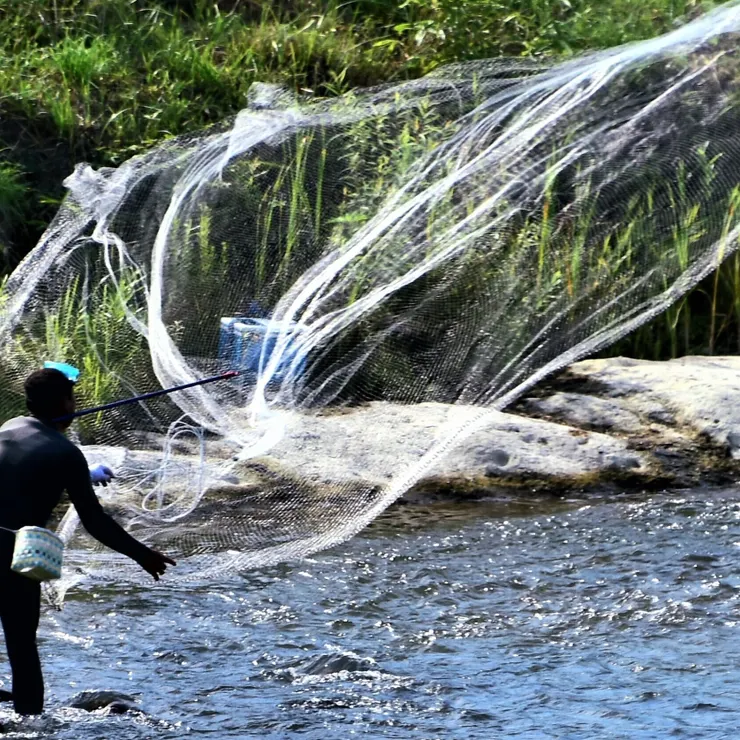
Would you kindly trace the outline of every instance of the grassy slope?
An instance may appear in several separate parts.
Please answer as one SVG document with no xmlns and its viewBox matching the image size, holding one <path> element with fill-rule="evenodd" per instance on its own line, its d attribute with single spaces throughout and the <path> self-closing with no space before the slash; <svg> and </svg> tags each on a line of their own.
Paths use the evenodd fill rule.
<svg viewBox="0 0 740 740">
<path fill-rule="evenodd" d="M 252 81 L 280 82 L 301 92 L 332 96 L 357 86 L 419 76 L 446 62 L 503 55 L 565 55 L 653 36 L 670 28 L 682 17 L 691 16 L 712 4 L 695 0 L 405 0 L 360 0 L 345 2 L 321 0 L 208 0 L 5 0 L 0 6 L 0 271 L 7 269 L 35 243 L 63 195 L 62 181 L 77 161 L 113 166 L 167 137 L 198 129 L 241 109 Z M 642 333 L 647 355 L 655 345 L 649 334 Z"/>
</svg>

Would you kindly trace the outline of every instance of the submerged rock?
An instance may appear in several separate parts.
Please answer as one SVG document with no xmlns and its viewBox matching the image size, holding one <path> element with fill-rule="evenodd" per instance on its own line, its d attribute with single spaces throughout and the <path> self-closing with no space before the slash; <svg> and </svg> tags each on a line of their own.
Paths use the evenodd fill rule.
<svg viewBox="0 0 740 740">
<path fill-rule="evenodd" d="M 110 714 L 122 714 L 130 711 L 141 712 L 140 708 L 137 704 L 134 698 L 123 693 L 107 690 L 87 690 L 73 696 L 70 700 L 69 706 L 92 712 L 93 711 L 104 710 Z"/>
</svg>

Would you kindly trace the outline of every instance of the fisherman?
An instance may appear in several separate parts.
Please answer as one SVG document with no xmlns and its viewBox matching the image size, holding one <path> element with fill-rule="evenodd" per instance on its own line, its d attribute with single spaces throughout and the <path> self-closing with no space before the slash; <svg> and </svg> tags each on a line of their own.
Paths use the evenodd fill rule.
<svg viewBox="0 0 740 740">
<path fill-rule="evenodd" d="M 113 474 L 104 465 L 89 471 L 84 455 L 63 433 L 71 423 L 70 415 L 75 412 L 74 383 L 61 370 L 46 368 L 32 373 L 25 381 L 26 404 L 31 416 L 14 418 L 0 427 L 0 614 L 12 676 L 12 697 L 6 692 L 0 692 L 0 699 L 12 700 L 17 714 L 39 714 L 43 711 L 44 687 L 36 640 L 40 611 L 40 584 L 10 569 L 15 538 L 12 532 L 26 526 L 45 526 L 65 490 L 89 534 L 105 545 L 133 559 L 157 581 L 169 565 L 176 565 L 172 559 L 149 548 L 132 537 L 103 510 L 92 488 L 92 481 L 107 484 Z"/>
</svg>

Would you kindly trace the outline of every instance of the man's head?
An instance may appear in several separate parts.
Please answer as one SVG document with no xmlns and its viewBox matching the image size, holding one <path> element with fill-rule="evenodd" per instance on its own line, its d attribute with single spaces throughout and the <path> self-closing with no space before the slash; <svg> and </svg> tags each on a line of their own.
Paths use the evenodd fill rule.
<svg viewBox="0 0 740 740">
<path fill-rule="evenodd" d="M 47 422 L 72 414 L 75 409 L 74 392 L 74 383 L 67 378 L 60 370 L 45 368 L 32 373 L 26 378 L 24 386 L 27 408 L 32 415 Z M 70 425 L 71 420 L 54 425 L 64 429 Z"/>
</svg>

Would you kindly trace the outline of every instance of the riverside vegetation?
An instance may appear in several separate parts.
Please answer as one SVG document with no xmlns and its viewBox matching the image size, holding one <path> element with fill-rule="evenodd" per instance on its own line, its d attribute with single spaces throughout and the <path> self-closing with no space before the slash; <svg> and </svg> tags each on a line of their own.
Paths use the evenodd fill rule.
<svg viewBox="0 0 740 740">
<path fill-rule="evenodd" d="M 522 0 L 503 3 L 490 0 L 379 2 L 244 2 L 240 0 L 133 2 L 125 0 L 59 0 L 51 5 L 39 0 L 10 0 L 0 10 L 0 256 L 6 272 L 31 248 L 61 201 L 63 179 L 81 159 L 97 166 L 114 166 L 171 136 L 195 131 L 231 116 L 246 104 L 248 87 L 254 82 L 277 81 L 298 95 L 336 96 L 356 87 L 417 77 L 446 62 L 498 56 L 563 56 L 653 36 L 713 5 L 692 0 L 602 0 Z M 690 353 L 737 351 L 740 346 L 740 261 L 735 257 L 664 315 L 626 339 L 610 351 L 655 359 Z M 298 215 L 316 236 L 327 227 L 317 216 L 326 187 L 322 180 L 310 187 L 305 185 L 305 152 L 323 142 L 296 141 L 293 171 L 275 171 L 273 195 L 264 200 L 257 226 L 263 248 L 253 266 L 255 284 L 261 283 L 267 247 L 277 239 L 285 249 L 280 283 L 289 282 L 302 260 L 288 260 L 298 241 Z M 444 136 L 441 123 L 431 121 L 428 140 L 411 141 L 416 132 L 406 131 L 408 141 L 391 160 L 378 162 L 378 179 L 364 187 L 382 195 L 386 181 L 416 154 Z M 60 334 L 64 317 L 73 315 L 63 307 L 47 320 L 43 353 L 70 338 Z M 521 224 L 517 234 L 551 248 L 546 215 Z M 364 219 L 361 211 L 336 213 L 330 225 L 336 236 Z M 203 259 L 226 259 L 202 246 L 193 262 L 193 288 L 205 272 L 197 268 Z M 580 255 L 575 248 L 560 274 L 570 280 L 577 274 Z M 273 219 L 277 201 L 297 218 Z M 91 326 L 79 326 L 69 336 L 91 338 Z M 635 200 L 636 220 L 648 222 L 650 215 Z M 737 197 L 727 202 L 728 222 L 734 217 Z M 277 234 L 273 223 L 288 223 L 286 234 Z M 114 389 L 91 394 L 103 401 Z"/>
</svg>

